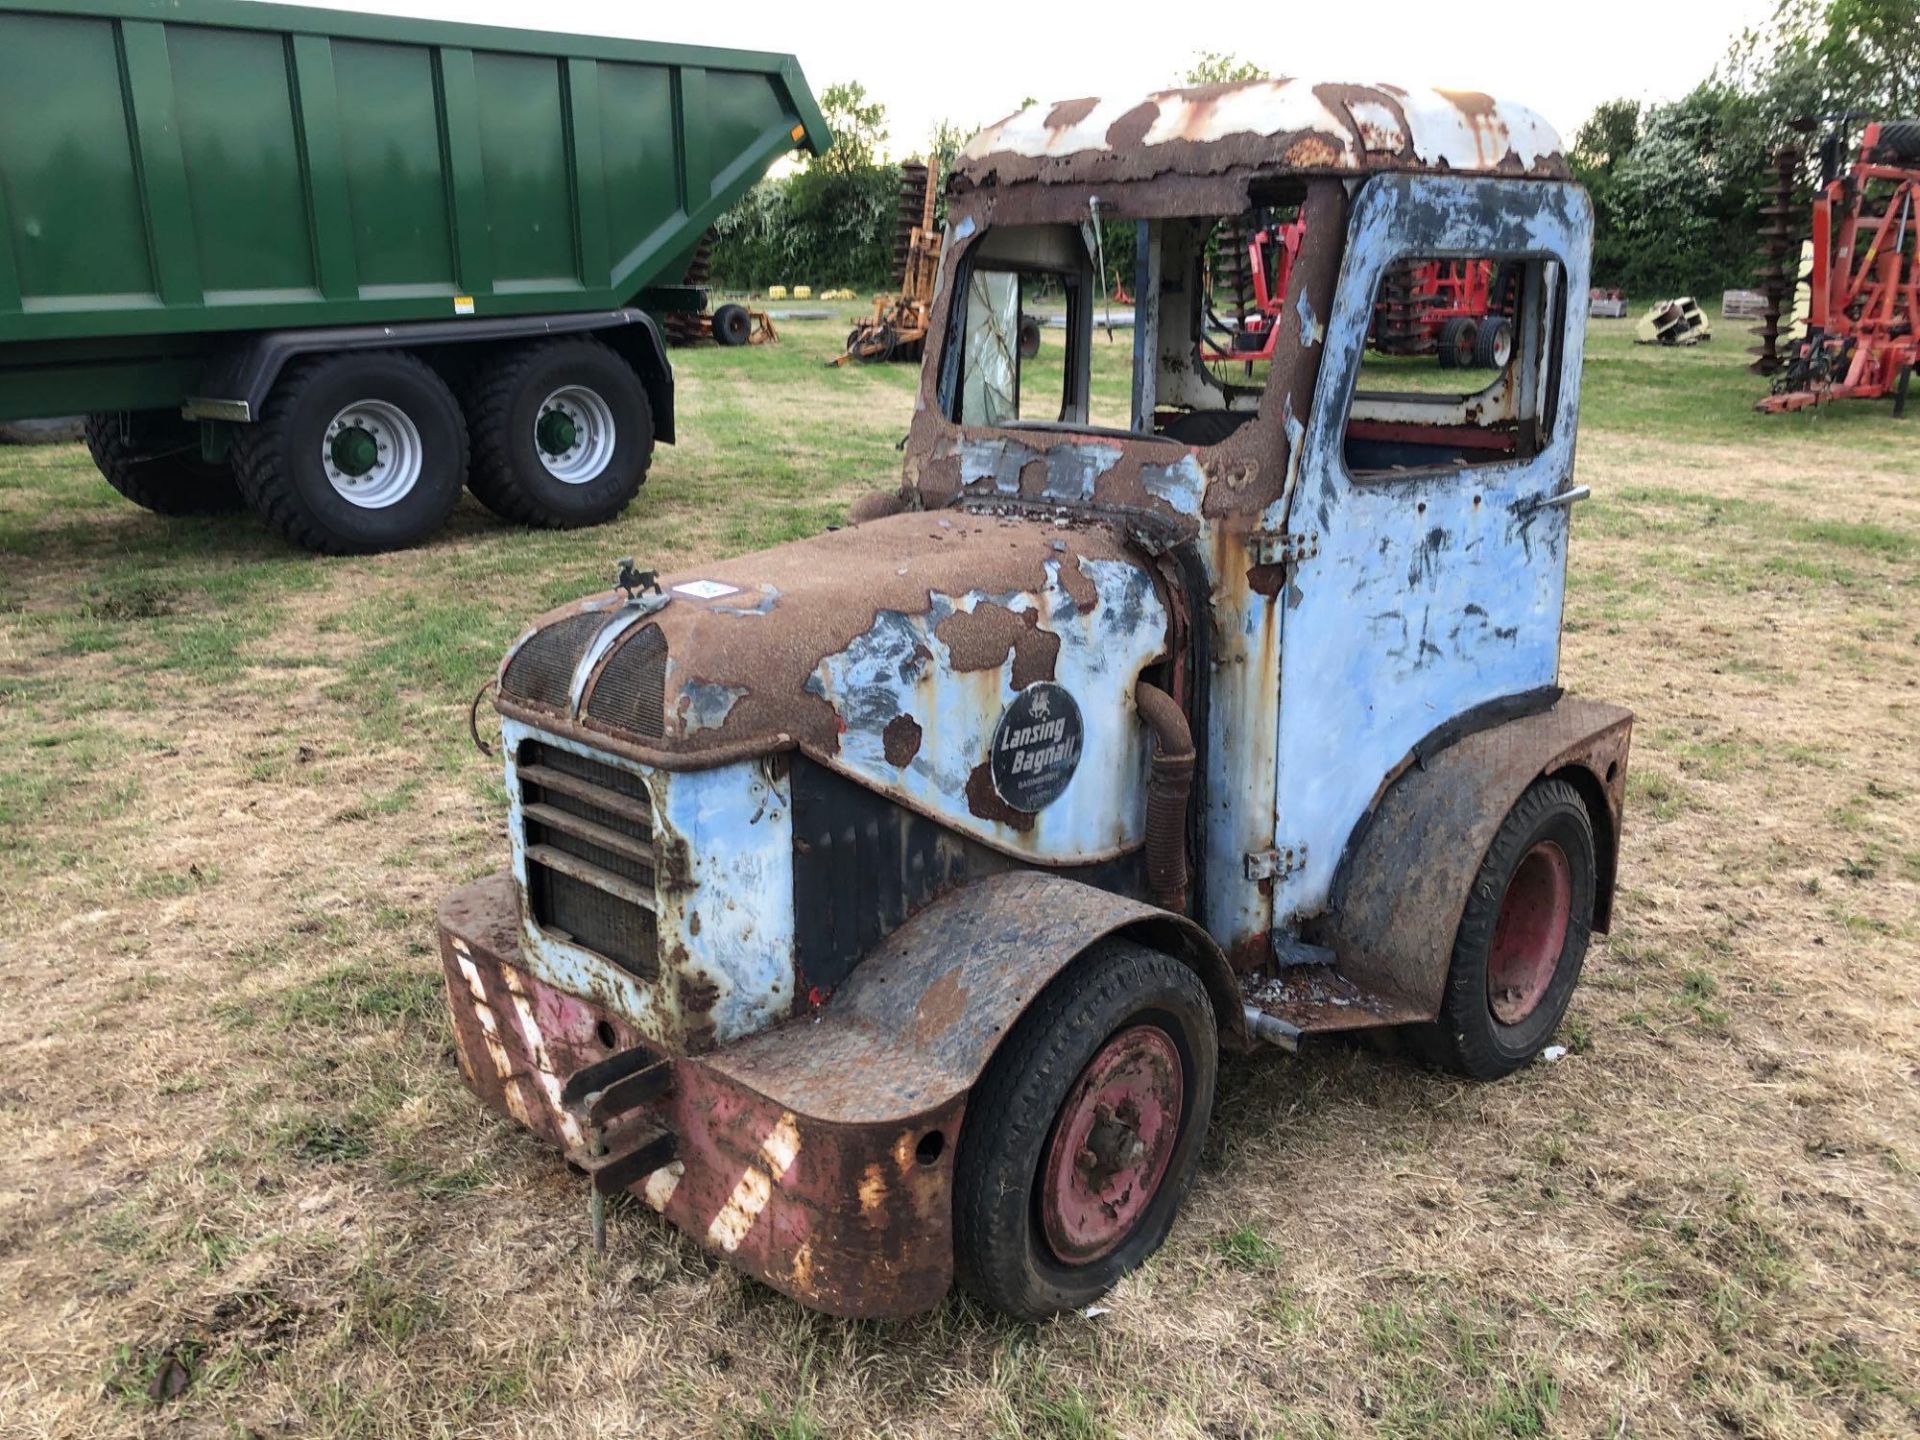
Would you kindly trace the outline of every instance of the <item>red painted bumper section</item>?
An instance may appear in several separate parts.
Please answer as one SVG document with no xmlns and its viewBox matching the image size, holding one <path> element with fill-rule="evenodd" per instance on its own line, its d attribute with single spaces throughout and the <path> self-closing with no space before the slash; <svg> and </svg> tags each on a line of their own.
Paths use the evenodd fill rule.
<svg viewBox="0 0 1920 1440">
<path fill-rule="evenodd" d="M 831 1099 L 860 1076 L 834 1073 L 835 1024 L 801 1019 L 698 1057 L 671 1057 L 667 1091 L 635 1117 L 646 1128 L 664 1127 L 675 1139 L 675 1159 L 632 1183 L 629 1191 L 727 1262 L 813 1308 L 844 1317 L 877 1318 L 913 1314 L 937 1304 L 952 1278 L 951 1171 L 964 1101 L 959 1095 L 931 1109 L 891 1116 L 869 1104 L 849 1110 Z M 484 1102 L 561 1150 L 580 1154 L 586 1136 L 560 1099 L 569 1076 L 643 1041 L 627 1023 L 590 1000 L 558 991 L 521 968 L 516 892 L 504 872 L 453 893 L 440 908 L 440 942 L 455 1040 L 464 1079 Z M 854 1123 L 832 1116 L 835 1109 L 861 1117 Z"/>
</svg>

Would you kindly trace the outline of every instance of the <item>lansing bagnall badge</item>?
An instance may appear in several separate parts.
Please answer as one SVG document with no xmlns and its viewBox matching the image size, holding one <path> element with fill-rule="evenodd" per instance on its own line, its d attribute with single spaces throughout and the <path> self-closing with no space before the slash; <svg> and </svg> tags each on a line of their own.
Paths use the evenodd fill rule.
<svg viewBox="0 0 1920 1440">
<path fill-rule="evenodd" d="M 1024 813 L 1035 813 L 1053 802 L 1065 790 L 1079 762 L 1083 739 L 1083 724 L 1078 706 L 1070 692 L 1052 681 L 1039 681 L 1022 690 L 1004 712 L 993 736 L 990 771 L 995 791 L 1008 806 Z"/>
</svg>

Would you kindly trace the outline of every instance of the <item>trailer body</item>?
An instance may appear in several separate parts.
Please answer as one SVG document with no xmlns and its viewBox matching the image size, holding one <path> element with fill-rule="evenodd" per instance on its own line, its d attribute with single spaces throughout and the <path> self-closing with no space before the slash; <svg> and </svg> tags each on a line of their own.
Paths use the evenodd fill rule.
<svg viewBox="0 0 1920 1440">
<path fill-rule="evenodd" d="M 457 347 L 599 332 L 644 379 L 658 437 L 672 438 L 670 373 L 649 312 L 702 307 L 703 298 L 678 286 L 707 227 L 786 152 L 824 150 L 831 138 L 792 56 L 514 30 L 221 0 L 0 0 L 0 420 L 82 412 L 134 414 L 97 442 L 147 470 L 103 468 L 122 488 L 182 506 L 191 475 L 170 491 L 156 471 L 192 441 L 210 467 L 223 463 L 230 435 L 167 425 L 164 416 L 244 426 L 258 420 L 279 370 L 260 367 L 344 348 L 411 350 L 456 384 L 479 362 Z M 201 476 L 210 499 L 229 499 L 232 488 Z"/>
</svg>

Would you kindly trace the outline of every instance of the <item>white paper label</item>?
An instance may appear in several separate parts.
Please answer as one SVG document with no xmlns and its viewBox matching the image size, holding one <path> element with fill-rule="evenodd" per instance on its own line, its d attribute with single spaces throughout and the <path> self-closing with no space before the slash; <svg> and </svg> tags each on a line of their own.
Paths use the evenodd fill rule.
<svg viewBox="0 0 1920 1440">
<path fill-rule="evenodd" d="M 708 580 L 701 580 L 673 585 L 673 592 L 703 599 L 712 599 L 739 593 L 738 587 L 720 582 Z"/>
</svg>

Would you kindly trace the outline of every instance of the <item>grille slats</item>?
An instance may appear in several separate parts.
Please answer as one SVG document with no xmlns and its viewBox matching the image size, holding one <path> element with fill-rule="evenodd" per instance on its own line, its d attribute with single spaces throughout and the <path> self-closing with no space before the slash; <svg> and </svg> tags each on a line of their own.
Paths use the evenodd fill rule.
<svg viewBox="0 0 1920 1440">
<path fill-rule="evenodd" d="M 667 644 L 657 625 L 649 623 L 619 645 L 603 665 L 583 708 L 588 717 L 603 724 L 629 730 L 646 738 L 661 739 L 664 728 L 664 693 Z"/>
<path fill-rule="evenodd" d="M 509 663 L 502 677 L 501 688 L 507 694 L 543 707 L 564 712 L 570 708 L 572 676 L 579 663 L 610 618 L 605 612 L 589 612 L 569 617 L 543 629 L 527 640 Z"/>
<path fill-rule="evenodd" d="M 592 950 L 643 979 L 658 975 L 655 872 L 657 852 L 653 840 L 651 805 L 643 779 L 626 770 L 537 741 L 524 741 L 515 752 L 515 771 L 521 795 L 522 842 L 527 862 L 531 916 L 544 931 Z"/>
</svg>

